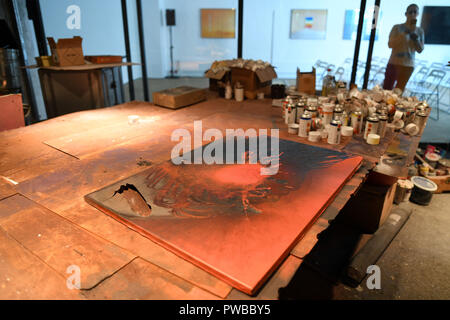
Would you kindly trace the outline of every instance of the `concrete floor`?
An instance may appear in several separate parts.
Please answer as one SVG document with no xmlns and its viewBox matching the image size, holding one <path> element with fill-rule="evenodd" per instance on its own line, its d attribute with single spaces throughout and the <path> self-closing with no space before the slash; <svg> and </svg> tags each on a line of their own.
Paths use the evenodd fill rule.
<svg viewBox="0 0 450 320">
<path fill-rule="evenodd" d="M 368 290 L 365 278 L 357 288 L 351 288 L 342 284 L 333 287 L 333 299 L 344 299 L 348 300 L 361 299 L 381 299 L 385 300 L 410 299 L 426 300 L 431 299 L 450 299 L 450 209 L 450 194 L 435 194 L 429 206 L 422 206 L 409 202 L 401 203 L 400 207 L 414 210 L 411 216 L 380 258 L 376 263 L 381 269 L 381 289 Z"/>
<path fill-rule="evenodd" d="M 340 282 L 325 277 L 316 270 L 301 266 L 288 286 L 280 290 L 280 299 L 328 299 L 345 300 L 374 299 L 385 300 L 408 299 L 450 299 L 450 209 L 450 193 L 434 195 L 432 201 L 429 206 L 421 206 L 408 202 L 401 203 L 399 207 L 414 209 L 409 219 L 376 263 L 381 269 L 381 289 L 368 290 L 365 278 L 357 288 L 349 287 Z M 435 120 L 436 116 L 435 110 L 429 120 L 421 142 L 434 143 L 450 143 L 450 114 L 440 111 L 439 120 Z M 181 78 L 177 79 L 149 79 L 150 99 L 153 92 L 184 85 L 206 88 L 210 85 L 207 78 Z M 142 81 L 135 80 L 136 100 L 143 100 Z M 128 88 L 125 89 L 128 102 Z"/>
</svg>

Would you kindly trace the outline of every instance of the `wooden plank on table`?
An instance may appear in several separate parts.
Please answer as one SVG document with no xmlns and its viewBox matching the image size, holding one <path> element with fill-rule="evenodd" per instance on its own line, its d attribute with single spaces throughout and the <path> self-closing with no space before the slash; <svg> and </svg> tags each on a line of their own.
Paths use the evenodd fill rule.
<svg viewBox="0 0 450 320">
<path fill-rule="evenodd" d="M 0 201 L 0 225 L 4 230 L 25 247 L 62 275 L 66 275 L 68 267 L 74 265 L 79 267 L 81 271 L 81 289 L 87 289 L 93 287 L 132 260 L 136 256 L 111 243 L 95 236 L 45 208 L 18 194 Z"/>
<path fill-rule="evenodd" d="M 278 289 L 287 286 L 296 272 L 300 266 L 302 262 L 302 260 L 290 254 L 283 263 L 256 296 L 252 297 L 234 288 L 228 296 L 227 295 L 227 300 L 245 300 L 249 299 L 260 300 L 271 300 L 278 299 Z"/>
<path fill-rule="evenodd" d="M 5 177 L 0 176 L 0 200 L 1 200 L 8 197 L 13 195 L 17 192 L 12 183 L 6 181 Z"/>
<path fill-rule="evenodd" d="M 83 299 L 78 290 L 70 290 L 66 284 L 66 279 L 55 271 L 26 249 L 22 245 L 12 238 L 0 227 L 0 300 L 7 300 L 68 300 Z"/>
<path fill-rule="evenodd" d="M 112 125 L 108 127 L 94 128 L 90 130 L 56 138 L 51 140 L 45 141 L 43 143 L 49 146 L 80 159 L 82 159 L 109 149 L 115 148 L 128 142 L 133 139 L 144 136 L 150 140 L 156 133 L 160 132 L 158 126 L 153 125 L 154 120 L 148 122 L 138 123 L 131 125 L 126 122 Z"/>
<path fill-rule="evenodd" d="M 225 298 L 231 290 L 231 286 L 222 281 L 217 278 L 160 246 L 122 224 L 111 218 L 82 200 L 73 207 L 62 212 L 60 214 L 77 224 L 95 234 L 127 250 L 161 268 L 203 289 L 212 293 L 221 298 Z"/>
<path fill-rule="evenodd" d="M 217 299 L 217 297 L 164 270 L 140 258 L 137 258 L 130 263 L 111 277 L 107 279 L 94 288 L 82 293 L 89 299 L 99 300 L 103 299 L 110 300 L 156 300 L 212 300 Z"/>
</svg>

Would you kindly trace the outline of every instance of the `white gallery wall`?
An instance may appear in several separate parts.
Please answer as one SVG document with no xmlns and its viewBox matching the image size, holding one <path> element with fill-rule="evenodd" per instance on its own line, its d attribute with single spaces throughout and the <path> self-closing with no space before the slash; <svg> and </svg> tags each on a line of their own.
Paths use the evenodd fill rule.
<svg viewBox="0 0 450 320">
<path fill-rule="evenodd" d="M 314 1 L 296 0 L 244 0 L 243 58 L 267 60 L 275 65 L 280 78 L 295 78 L 296 67 L 307 72 L 318 59 L 337 65 L 342 65 L 346 58 L 353 58 L 355 40 L 343 40 L 345 10 L 359 9 L 360 0 L 318 0 Z M 176 24 L 173 28 L 174 66 L 180 76 L 202 76 L 204 72 L 214 60 L 231 59 L 237 57 L 237 14 L 238 0 L 142 0 L 143 10 L 147 67 L 149 78 L 163 78 L 170 73 L 169 30 L 165 21 L 165 9 L 176 9 Z M 83 50 L 86 55 L 125 55 L 124 37 L 121 4 L 120 0 L 40 0 L 46 34 L 55 38 L 65 38 L 77 35 L 83 37 Z M 326 37 L 322 40 L 290 39 L 291 9 L 327 9 Z M 200 12 L 201 8 L 236 8 L 236 37 L 232 39 L 206 39 L 201 37 Z M 402 0 L 390 1 L 383 0 L 381 4 L 381 16 L 378 22 L 379 37 L 375 44 L 373 57 L 388 58 L 390 53 L 387 43 L 390 30 L 394 24 L 401 23 L 405 20 L 404 12 L 411 1 Z M 133 62 L 140 63 L 140 55 L 135 0 L 127 0 L 132 56 Z M 416 55 L 416 59 L 445 63 L 449 60 L 449 45 L 426 45 L 422 54 Z M 81 10 L 81 29 L 69 29 L 66 25 L 69 15 L 66 11 L 70 5 L 78 5 Z M 448 0 L 416 0 L 421 10 L 424 5 L 449 6 Z M 363 39 L 359 59 L 365 61 L 367 56 L 368 41 Z M 142 77 L 140 67 L 133 67 L 135 80 Z M 123 67 L 124 81 L 127 81 L 127 69 Z M 368 7 L 374 5 L 368 0 Z M 420 25 L 421 15 L 418 19 Z"/>
</svg>

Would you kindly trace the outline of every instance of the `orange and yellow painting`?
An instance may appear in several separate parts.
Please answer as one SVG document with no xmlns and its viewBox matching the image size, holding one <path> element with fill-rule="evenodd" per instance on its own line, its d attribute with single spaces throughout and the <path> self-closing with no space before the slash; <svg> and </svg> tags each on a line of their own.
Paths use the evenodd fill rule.
<svg viewBox="0 0 450 320">
<path fill-rule="evenodd" d="M 201 9 L 201 38 L 235 38 L 235 19 L 236 9 Z"/>
</svg>

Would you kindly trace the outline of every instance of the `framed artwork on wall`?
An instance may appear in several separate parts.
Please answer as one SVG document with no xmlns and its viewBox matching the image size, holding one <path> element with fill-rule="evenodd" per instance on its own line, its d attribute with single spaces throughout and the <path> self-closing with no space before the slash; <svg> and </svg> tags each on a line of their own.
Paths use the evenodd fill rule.
<svg viewBox="0 0 450 320">
<path fill-rule="evenodd" d="M 235 38 L 236 31 L 235 29 L 236 9 L 201 9 L 201 38 Z"/>
<path fill-rule="evenodd" d="M 291 16 L 290 39 L 303 39 L 322 40 L 326 38 L 327 16 L 327 10 L 313 10 L 293 9 L 291 12 Z"/>
</svg>

